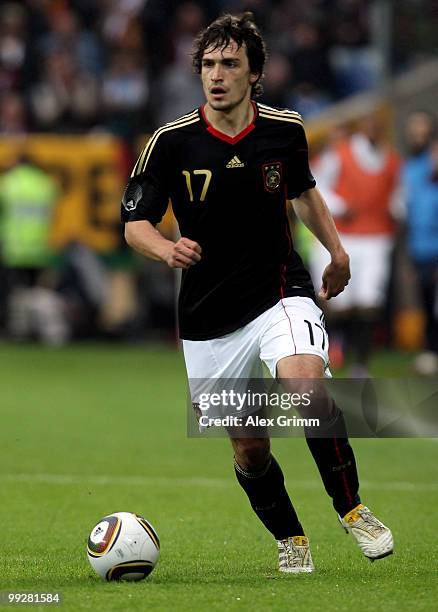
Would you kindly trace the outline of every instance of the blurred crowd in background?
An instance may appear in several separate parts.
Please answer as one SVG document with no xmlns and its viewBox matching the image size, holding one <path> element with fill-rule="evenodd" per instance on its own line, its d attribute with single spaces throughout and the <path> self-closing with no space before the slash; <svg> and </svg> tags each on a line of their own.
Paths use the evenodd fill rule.
<svg viewBox="0 0 438 612">
<path fill-rule="evenodd" d="M 374 86 L 378 75 L 380 58 L 371 44 L 371 2 L 366 0 L 206 0 L 202 2 L 193 0 L 12 0 L 2 2 L 0 8 L 0 134 L 19 134 L 31 131 L 74 132 L 105 130 L 127 138 L 144 133 L 198 105 L 203 100 L 199 80 L 191 71 L 190 52 L 194 35 L 222 11 L 252 10 L 265 35 L 270 54 L 266 69 L 264 103 L 295 108 L 307 118 L 317 113 L 336 100 Z M 392 67 L 395 72 L 416 63 L 432 52 L 438 23 L 438 14 L 434 0 L 398 0 L 394 23 Z M 421 13 L 421 21 L 412 17 Z"/>
<path fill-rule="evenodd" d="M 269 52 L 261 102 L 297 110 L 309 121 L 338 100 L 376 88 L 383 62 L 372 40 L 372 2 L 365 0 L 230 0 L 185 1 L 169 0 L 14 0 L 0 4 L 0 139 L 37 134 L 114 135 L 124 145 L 126 174 L 138 151 L 139 138 L 203 103 L 200 80 L 192 71 L 190 54 L 195 34 L 221 12 L 252 10 L 265 36 Z M 377 117 L 369 117 L 354 129 L 340 124 L 325 148 L 312 158 L 312 167 L 345 242 L 352 241 L 352 252 L 366 253 L 368 239 L 378 236 L 370 251 L 379 254 L 381 263 L 369 256 L 354 277 L 362 279 L 355 299 L 352 285 L 347 301 L 327 311 L 333 333 L 331 355 L 334 365 L 342 365 L 346 351 L 352 351 L 357 375 L 365 374 L 371 349 L 376 342 L 391 343 L 391 318 L 394 314 L 394 252 L 402 250 L 412 270 L 424 321 L 425 373 L 438 373 L 438 150 L 435 117 L 421 110 L 412 113 L 405 127 L 404 151 L 394 151 Z M 50 226 L 63 185 L 26 153 L 9 162 L 0 174 L 0 335 L 22 340 L 35 338 L 47 344 L 60 345 L 77 338 L 116 338 L 133 341 L 151 338 L 175 342 L 175 297 L 178 278 L 165 266 L 135 256 L 126 250 L 120 228 L 120 246 L 128 265 L 112 268 L 102 256 L 77 239 L 55 254 L 50 241 Z M 393 14 L 393 32 L 390 59 L 391 75 L 396 75 L 436 55 L 438 11 L 433 0 L 401 0 Z M 296 238 L 318 284 L 322 266 L 313 240 L 300 229 Z M 354 194 L 360 180 L 376 188 L 373 213 Z M 382 272 L 378 287 L 370 294 L 370 268 Z M 353 182 L 353 191 L 339 181 L 346 174 Z"/>
</svg>

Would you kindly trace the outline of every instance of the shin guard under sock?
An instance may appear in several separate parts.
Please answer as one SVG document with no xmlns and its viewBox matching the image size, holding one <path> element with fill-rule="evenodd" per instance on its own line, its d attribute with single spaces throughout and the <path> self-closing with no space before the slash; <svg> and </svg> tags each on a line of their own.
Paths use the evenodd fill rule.
<svg viewBox="0 0 438 612">
<path fill-rule="evenodd" d="M 332 499 L 334 507 L 341 518 L 360 503 L 358 475 L 353 450 L 349 443 L 343 414 L 333 401 L 333 411 L 329 422 L 323 424 L 318 437 L 313 437 L 306 431 L 306 441 L 316 463 L 327 492 Z"/>
<path fill-rule="evenodd" d="M 234 464 L 237 480 L 246 493 L 253 509 L 261 521 L 277 540 L 281 540 L 291 536 L 304 535 L 303 530 L 285 487 L 283 473 L 275 458 L 271 455 L 267 463 L 263 469 L 257 472 L 252 472 L 242 469 L 235 460 Z"/>
</svg>

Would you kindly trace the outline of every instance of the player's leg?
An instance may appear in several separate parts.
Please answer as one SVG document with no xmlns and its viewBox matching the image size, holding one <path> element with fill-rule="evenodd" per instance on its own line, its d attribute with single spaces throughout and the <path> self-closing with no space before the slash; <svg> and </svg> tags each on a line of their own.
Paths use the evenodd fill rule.
<svg viewBox="0 0 438 612">
<path fill-rule="evenodd" d="M 254 431 L 247 432 L 230 428 L 228 431 L 234 451 L 234 466 L 237 479 L 247 495 L 253 509 L 262 522 L 278 541 L 285 540 L 288 544 L 282 556 L 289 559 L 293 551 L 287 538 L 304 538 L 303 531 L 285 487 L 283 474 L 280 467 L 270 451 L 269 436 L 254 437 Z M 183 341 L 184 353 L 192 401 L 196 408 L 201 390 L 204 394 L 213 385 L 216 390 L 223 380 L 226 386 L 233 381 L 237 384 L 241 381 L 245 392 L 248 380 L 256 382 L 263 377 L 259 355 L 259 330 L 263 328 L 267 315 L 264 313 L 248 325 L 227 336 L 207 341 Z M 297 562 L 280 565 L 281 571 L 295 572 L 312 571 L 310 553 Z M 241 410 L 237 413 L 228 410 L 227 414 L 241 416 L 246 412 Z M 302 540 L 294 540 L 299 545 Z"/>
<path fill-rule="evenodd" d="M 313 394 L 312 403 L 306 408 L 300 408 L 300 415 L 304 418 L 317 418 L 319 422 L 319 427 L 317 432 L 311 428 L 305 428 L 306 441 L 316 463 L 327 492 L 332 499 L 334 507 L 340 516 L 344 516 L 360 503 L 358 476 L 354 454 L 349 442 L 343 414 L 334 401 L 324 393 L 323 385 L 318 385 L 318 392 Z M 325 365 L 321 357 L 311 354 L 299 354 L 285 357 L 279 360 L 277 366 L 277 377 L 286 391 L 290 393 L 305 392 L 310 380 L 323 379 Z"/>
<path fill-rule="evenodd" d="M 279 552 L 279 571 L 290 573 L 308 573 L 314 570 L 308 542 L 286 489 L 282 470 L 270 451 L 270 442 L 268 436 L 260 438 L 248 437 L 236 438 L 231 431 L 230 439 L 234 450 L 236 478 L 245 492 L 256 515 L 277 540 Z"/>
<path fill-rule="evenodd" d="M 358 478 L 354 454 L 349 443 L 344 418 L 342 412 L 333 400 L 324 393 L 323 385 L 316 383 L 317 379 L 322 379 L 327 368 L 328 356 L 328 339 L 324 328 L 321 324 L 321 311 L 309 298 L 286 298 L 279 303 L 278 308 L 265 332 L 261 347 L 261 356 L 270 370 L 272 375 L 277 377 L 289 393 L 304 391 L 302 385 L 317 384 L 318 393 L 305 412 L 300 408 L 303 417 L 319 419 L 320 426 L 318 437 L 314 435 L 314 430 L 305 429 L 307 443 L 321 475 L 325 487 L 331 498 L 343 526 L 353 534 L 365 555 L 372 559 L 380 558 L 392 552 L 393 546 L 392 535 L 389 529 L 374 517 L 368 509 L 360 503 Z"/>
<path fill-rule="evenodd" d="M 360 502 L 359 493 L 359 483 L 354 454 L 349 442 L 343 414 L 334 401 L 319 392 L 316 406 L 311 404 L 310 410 L 303 415 L 319 419 L 322 437 L 314 437 L 305 430 L 307 443 L 316 463 L 327 492 L 332 499 L 340 521 L 345 530 L 353 534 L 363 553 L 372 560 L 382 558 L 393 552 L 393 540 L 391 531 L 373 515 L 369 509 Z M 297 391 L 293 378 L 309 381 L 323 376 L 324 363 L 320 357 L 313 355 L 296 355 L 282 358 L 277 365 L 277 375 L 285 389 L 292 393 Z"/>
<path fill-rule="evenodd" d="M 228 429 L 234 452 L 236 477 L 249 499 L 251 506 L 261 521 L 277 540 L 279 555 L 279 571 L 289 573 L 311 573 L 314 568 L 308 541 L 286 489 L 282 469 L 271 452 L 267 428 L 251 428 Z M 251 345 L 251 359 L 247 359 L 246 369 L 241 374 L 243 379 L 251 379 L 251 385 L 257 387 L 259 379 L 263 376 L 259 354 L 259 341 L 272 314 L 268 310 L 240 331 L 238 340 L 241 346 L 245 346 L 248 341 Z M 257 416 L 265 416 L 262 409 Z"/>
<path fill-rule="evenodd" d="M 270 451 L 270 443 L 269 438 L 234 438 L 230 437 L 234 452 L 236 478 L 246 493 L 253 509 L 265 526 L 278 541 L 294 535 L 305 535 L 286 490 L 282 470 Z"/>
</svg>

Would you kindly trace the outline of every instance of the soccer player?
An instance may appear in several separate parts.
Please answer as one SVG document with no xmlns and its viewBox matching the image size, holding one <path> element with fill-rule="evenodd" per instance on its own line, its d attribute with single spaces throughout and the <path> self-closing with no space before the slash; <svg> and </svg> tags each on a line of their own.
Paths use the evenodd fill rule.
<svg viewBox="0 0 438 612">
<path fill-rule="evenodd" d="M 308 151 L 302 119 L 296 112 L 271 108 L 252 100 L 260 93 L 266 47 L 250 13 L 239 16 L 223 15 L 206 28 L 196 40 L 193 58 L 194 69 L 200 74 L 207 103 L 201 107 L 155 131 L 136 163 L 121 203 L 127 243 L 141 254 L 167 263 L 171 268 L 183 268 L 179 305 L 179 321 L 188 379 L 252 379 L 262 375 L 261 360 L 288 390 L 296 379 L 321 379 L 328 364 L 326 335 L 309 274 L 292 245 L 286 213 L 286 200 L 292 200 L 295 210 L 332 256 L 322 276 L 321 299 L 330 299 L 344 290 L 349 278 L 349 259 L 340 242 L 332 218 L 316 188 L 308 164 Z M 270 451 L 269 437 L 232 437 L 236 476 L 257 515 L 278 542 L 280 571 L 293 573 L 314 571 L 308 542 L 285 487 L 282 470 Z M 364 554 L 371 559 L 381 558 L 393 552 L 392 533 L 360 502 L 357 470 L 341 412 L 332 401 L 325 417 L 325 437 L 305 437 L 342 526 L 354 536 Z M 164 238 L 155 228 L 165 211 L 170 197 L 182 237 L 174 243 Z"/>
</svg>

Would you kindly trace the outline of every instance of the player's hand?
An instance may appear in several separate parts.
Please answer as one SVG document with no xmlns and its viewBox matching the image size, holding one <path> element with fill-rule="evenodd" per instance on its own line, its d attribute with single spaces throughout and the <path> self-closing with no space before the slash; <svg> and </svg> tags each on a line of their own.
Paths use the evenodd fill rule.
<svg viewBox="0 0 438 612">
<path fill-rule="evenodd" d="M 322 276 L 322 285 L 318 295 L 322 299 L 327 300 L 340 294 L 348 284 L 349 280 L 351 277 L 350 273 L 349 258 L 348 254 L 346 252 L 334 259 L 332 259 L 331 263 L 326 267 Z"/>
<path fill-rule="evenodd" d="M 181 268 L 186 269 L 200 261 L 202 249 L 198 243 L 183 237 L 171 246 L 165 258 L 166 263 L 172 268 Z"/>
</svg>

